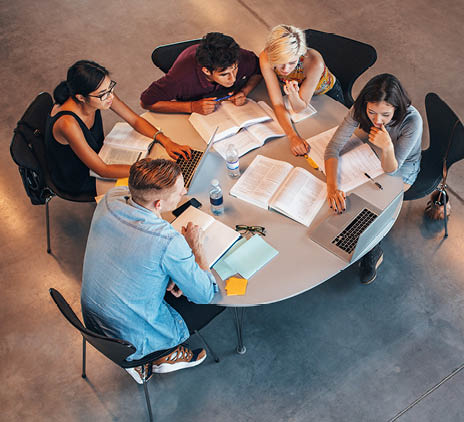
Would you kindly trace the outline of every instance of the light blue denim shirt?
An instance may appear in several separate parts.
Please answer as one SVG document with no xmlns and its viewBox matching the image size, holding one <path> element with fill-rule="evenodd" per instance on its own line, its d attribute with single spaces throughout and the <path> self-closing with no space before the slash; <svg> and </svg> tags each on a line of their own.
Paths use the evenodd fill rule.
<svg viewBox="0 0 464 422">
<path fill-rule="evenodd" d="M 217 289 L 212 272 L 202 270 L 195 261 L 194 255 L 184 237 L 173 228 L 169 223 L 130 199 L 128 188 L 121 187 L 110 190 L 97 207 L 92 222 L 85 252 L 81 298 L 82 311 L 85 323 L 88 328 L 104 334 L 131 342 L 137 350 L 128 360 L 138 359 L 155 351 L 171 348 L 185 341 L 189 336 L 188 328 L 179 314 L 163 300 L 168 284 L 171 278 L 191 302 L 202 304 L 210 303 Z"/>
</svg>

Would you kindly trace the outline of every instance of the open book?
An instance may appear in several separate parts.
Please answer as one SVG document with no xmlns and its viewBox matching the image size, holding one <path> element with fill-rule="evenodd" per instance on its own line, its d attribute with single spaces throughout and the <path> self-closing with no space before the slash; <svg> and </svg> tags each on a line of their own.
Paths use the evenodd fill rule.
<svg viewBox="0 0 464 422">
<path fill-rule="evenodd" d="M 240 234 L 228 226 L 206 213 L 192 206 L 190 206 L 177 218 L 172 222 L 172 226 L 179 232 L 182 233 L 182 227 L 187 225 L 189 221 L 199 226 L 204 232 L 204 241 L 203 245 L 207 262 L 210 268 L 239 238 Z"/>
<path fill-rule="evenodd" d="M 154 141 L 150 138 L 140 134 L 133 129 L 128 123 L 118 121 L 110 132 L 105 138 L 104 143 L 98 155 L 107 164 L 132 164 L 141 158 L 144 158 L 149 152 Z M 91 170 L 90 171 L 90 175 L 94 177 L 100 177 Z"/>
<path fill-rule="evenodd" d="M 193 112 L 189 118 L 190 122 L 206 143 L 207 143 L 216 127 L 220 127 L 215 137 L 215 142 L 233 135 L 238 132 L 241 128 L 247 127 L 257 123 L 271 120 L 271 116 L 256 102 L 248 98 L 245 104 L 241 106 L 235 106 L 231 101 L 224 101 L 219 104 L 214 112 L 207 115 L 203 115 Z"/>
<path fill-rule="evenodd" d="M 309 117 L 318 112 L 316 110 L 310 103 L 303 111 L 297 113 L 293 109 L 290 103 L 287 95 L 283 97 L 284 103 L 285 106 L 290 115 L 291 120 L 296 123 Z"/>
<path fill-rule="evenodd" d="M 351 139 L 347 142 L 342 150 L 338 161 L 338 185 L 340 190 L 347 192 L 367 182 L 368 180 L 364 173 L 368 173 L 373 178 L 374 178 L 384 173 L 380 160 L 368 144 L 364 143 L 356 135 L 352 135 Z M 311 148 L 310 153 L 311 158 L 318 164 L 320 170 L 325 173 L 324 156 L 326 148 L 338 127 L 333 128 L 308 139 L 307 141 Z"/>
<path fill-rule="evenodd" d="M 285 215 L 306 226 L 310 224 L 325 201 L 326 193 L 326 184 L 304 169 L 299 167 L 294 167 L 286 162 L 265 157 L 258 154 L 256 157 L 230 191 L 231 195 L 265 209 L 271 208 Z"/>
<path fill-rule="evenodd" d="M 262 101 L 258 103 L 263 110 L 265 110 L 272 119 L 266 122 L 258 123 L 243 129 L 234 135 L 224 139 L 219 142 L 215 142 L 214 147 L 217 152 L 225 159 L 228 146 L 232 143 L 237 150 L 240 157 L 250 151 L 263 146 L 266 141 L 270 139 L 285 136 L 285 133 L 277 122 L 274 112 L 266 103 Z"/>
</svg>

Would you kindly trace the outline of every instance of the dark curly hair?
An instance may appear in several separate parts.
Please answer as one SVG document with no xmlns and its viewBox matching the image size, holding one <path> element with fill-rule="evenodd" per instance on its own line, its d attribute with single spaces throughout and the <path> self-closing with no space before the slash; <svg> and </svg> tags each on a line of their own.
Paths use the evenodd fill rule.
<svg viewBox="0 0 464 422">
<path fill-rule="evenodd" d="M 196 59 L 201 66 L 206 68 L 209 72 L 218 71 L 222 71 L 231 66 L 238 61 L 239 57 L 240 48 L 233 38 L 218 32 L 210 32 L 204 36 L 199 45 L 196 52 Z"/>
<path fill-rule="evenodd" d="M 400 82 L 395 76 L 385 73 L 374 77 L 364 86 L 354 103 L 354 119 L 359 122 L 360 126 L 364 131 L 369 132 L 372 126 L 372 122 L 367 115 L 366 108 L 368 102 L 377 103 L 383 101 L 391 105 L 395 108 L 394 114 L 392 120 L 392 127 L 399 125 L 404 119 L 407 113 L 407 109 L 411 104 L 410 99 Z"/>
</svg>

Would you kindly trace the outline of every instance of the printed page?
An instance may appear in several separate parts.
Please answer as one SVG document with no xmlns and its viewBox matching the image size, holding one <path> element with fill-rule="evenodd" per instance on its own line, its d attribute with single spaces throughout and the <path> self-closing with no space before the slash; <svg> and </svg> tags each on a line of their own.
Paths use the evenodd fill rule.
<svg viewBox="0 0 464 422">
<path fill-rule="evenodd" d="M 240 157 L 248 152 L 261 146 L 262 144 L 254 137 L 250 133 L 247 129 L 242 129 L 236 134 L 232 136 L 215 143 L 214 144 L 214 149 L 226 160 L 226 155 L 227 149 L 230 144 L 233 144 L 237 150 Z"/>
<path fill-rule="evenodd" d="M 326 195 L 326 184 L 320 180 L 303 168 L 295 167 L 270 202 L 270 207 L 282 213 L 306 226 L 310 224 L 325 201 Z"/>
<path fill-rule="evenodd" d="M 132 164 L 142 157 L 146 150 L 131 150 L 115 147 L 108 144 L 104 144 L 99 153 L 100 158 L 107 164 Z"/>
<path fill-rule="evenodd" d="M 110 132 L 105 138 L 104 143 L 115 146 L 122 147 L 126 149 L 143 150 L 147 151 L 149 147 L 153 140 L 152 139 L 141 134 L 134 130 L 128 123 L 124 122 L 117 122 L 114 126 Z"/>
<path fill-rule="evenodd" d="M 292 165 L 286 162 L 265 157 L 261 155 L 257 155 L 253 161 L 249 166 L 244 173 L 231 189 L 229 194 L 267 210 L 269 201 L 288 174 L 292 170 Z"/>
<path fill-rule="evenodd" d="M 221 102 L 213 113 L 207 115 L 203 115 L 196 113 L 192 113 L 189 119 L 190 122 L 206 143 L 207 143 L 217 127 L 219 128 L 215 137 L 215 141 L 218 141 L 234 134 L 238 131 L 239 127 L 227 112 Z"/>
<path fill-rule="evenodd" d="M 254 101 L 252 99 L 248 98 L 245 104 L 241 106 L 236 106 L 230 101 L 225 101 L 221 103 L 221 107 L 228 113 L 235 122 L 237 126 L 242 127 L 247 127 L 260 122 L 266 121 L 271 119 L 269 115 Z"/>
<path fill-rule="evenodd" d="M 324 157 L 325 151 L 327 146 L 329 142 L 332 138 L 335 132 L 339 128 L 337 126 L 326 131 L 307 139 L 306 140 L 310 146 L 310 150 L 309 154 L 312 160 L 315 161 L 321 171 L 325 174 Z"/>
<path fill-rule="evenodd" d="M 313 115 L 317 112 L 315 108 L 310 104 L 302 111 L 297 113 L 294 111 L 290 103 L 287 95 L 286 94 L 283 98 L 285 106 L 290 115 L 291 119 L 294 123 L 296 123 L 309 117 Z"/>
<path fill-rule="evenodd" d="M 340 156 L 338 168 L 339 182 L 339 189 L 347 192 L 365 183 L 369 180 L 364 174 L 364 172 L 368 173 L 373 178 L 374 178 L 384 173 L 379 159 L 369 145 L 362 143 L 362 144 Z"/>
<path fill-rule="evenodd" d="M 271 138 L 282 137 L 286 135 L 280 126 L 276 121 L 271 120 L 271 121 L 256 124 L 247 128 L 248 131 L 259 141 L 262 146 L 265 141 Z"/>
<path fill-rule="evenodd" d="M 214 223 L 215 219 L 210 215 L 190 205 L 183 213 L 172 222 L 172 226 L 180 233 L 182 233 L 182 227 L 187 225 L 190 221 L 199 226 L 202 230 L 206 231 L 210 225 Z"/>
</svg>

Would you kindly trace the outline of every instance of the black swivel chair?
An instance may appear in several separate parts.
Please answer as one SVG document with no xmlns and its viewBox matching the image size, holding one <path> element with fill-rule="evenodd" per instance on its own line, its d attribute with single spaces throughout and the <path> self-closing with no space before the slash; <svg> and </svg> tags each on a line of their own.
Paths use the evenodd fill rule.
<svg viewBox="0 0 464 422">
<path fill-rule="evenodd" d="M 74 195 L 62 191 L 53 183 L 48 169 L 46 155 L 44 138 L 45 132 L 46 120 L 53 106 L 53 100 L 49 93 L 41 92 L 29 106 L 20 120 L 14 134 L 10 147 L 10 152 L 13 159 L 20 169 L 20 173 L 26 168 L 37 177 L 40 173 L 40 180 L 43 185 L 40 194 L 40 200 L 36 201 L 31 200 L 34 205 L 38 205 L 45 204 L 46 229 L 47 237 L 47 252 L 51 254 L 50 239 L 49 208 L 49 203 L 52 198 L 57 196 L 63 199 L 75 202 L 94 202 L 94 197 L 86 194 Z"/>
<path fill-rule="evenodd" d="M 316 30 L 308 29 L 303 32 L 305 32 L 308 47 L 313 48 L 318 51 L 322 55 L 327 66 L 340 82 L 343 92 L 345 101 L 344 102 L 345 106 L 349 108 L 353 105 L 354 101 L 352 97 L 352 87 L 357 78 L 376 62 L 377 56 L 376 50 L 371 46 L 367 44 L 337 35 Z"/>
<path fill-rule="evenodd" d="M 65 318 L 79 331 L 83 339 L 83 343 L 82 378 L 86 378 L 86 342 L 90 343 L 100 352 L 109 359 L 122 368 L 133 368 L 141 365 L 143 369 L 143 377 L 142 377 L 144 392 L 150 421 L 153 421 L 152 411 L 147 386 L 151 373 L 151 369 L 146 373 L 144 365 L 153 361 L 166 354 L 166 351 L 156 352 L 152 353 L 137 360 L 127 361 L 126 358 L 136 352 L 136 347 L 129 342 L 120 339 L 112 338 L 98 334 L 86 328 L 60 293 L 55 288 L 50 288 L 49 291 L 52 298 Z M 216 362 L 220 362 L 218 358 L 198 331 L 194 331 L 203 342 L 207 349 L 211 354 Z"/>
<path fill-rule="evenodd" d="M 440 202 L 444 207 L 444 213 L 445 239 L 448 235 L 446 205 L 448 197 L 446 181 L 448 170 L 454 163 L 464 158 L 464 128 L 462 123 L 459 118 L 447 104 L 436 93 L 428 93 L 425 99 L 425 103 L 429 129 L 430 144 L 428 149 L 422 151 L 421 160 L 421 169 L 415 182 L 404 195 L 404 200 L 415 200 L 426 196 L 437 190 L 441 194 Z"/>
<path fill-rule="evenodd" d="M 175 43 L 171 44 L 163 45 L 156 47 L 152 53 L 152 60 L 155 65 L 161 70 L 165 73 L 167 73 L 179 55 L 183 51 L 188 47 L 199 43 L 202 40 L 200 39 L 193 40 Z"/>
</svg>

